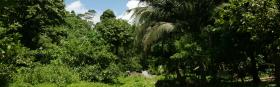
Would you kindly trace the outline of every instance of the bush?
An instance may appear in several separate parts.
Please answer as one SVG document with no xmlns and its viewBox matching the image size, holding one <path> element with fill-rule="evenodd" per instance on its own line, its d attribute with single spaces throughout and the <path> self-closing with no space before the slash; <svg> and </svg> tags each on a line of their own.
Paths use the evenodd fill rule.
<svg viewBox="0 0 280 87">
<path fill-rule="evenodd" d="M 32 84 L 28 83 L 24 83 L 20 82 L 22 83 L 19 82 L 17 83 L 13 83 L 8 87 L 60 87 L 56 84 L 50 83 L 46 83 L 38 84 L 33 86 Z"/>
<path fill-rule="evenodd" d="M 14 82 L 19 83 L 29 83 L 33 85 L 34 85 L 42 83 L 53 83 L 58 85 L 59 86 L 63 86 L 72 83 L 77 82 L 80 80 L 79 75 L 67 67 L 63 65 L 59 65 L 51 64 L 49 65 L 41 66 L 39 65 L 34 68 L 20 68 L 18 69 L 16 74 L 14 77 Z"/>
<path fill-rule="evenodd" d="M 33 87 L 32 84 L 28 83 L 21 82 L 18 82 L 10 84 L 10 87 Z"/>
<path fill-rule="evenodd" d="M 140 64 L 140 59 L 137 55 L 136 57 L 129 57 L 122 60 L 121 60 L 119 65 L 117 65 L 121 67 L 123 71 L 141 71 L 142 70 L 142 66 Z"/>
<path fill-rule="evenodd" d="M 164 66 L 160 65 L 161 66 L 150 65 L 148 70 L 150 74 L 156 75 L 160 75 L 164 74 L 165 69 Z"/>
<path fill-rule="evenodd" d="M 13 72 L 12 66 L 9 66 L 5 64 L 1 64 L 0 62 L 0 85 L 1 87 L 5 87 L 8 86 L 8 83 L 10 79 Z"/>
<path fill-rule="evenodd" d="M 66 86 L 69 87 L 116 87 L 111 85 L 100 83 L 96 83 L 82 82 L 78 82 L 80 83 L 76 83 Z"/>
<path fill-rule="evenodd" d="M 147 78 L 142 76 L 132 75 L 133 76 L 125 77 L 121 77 L 120 76 L 119 81 L 122 83 L 124 84 L 120 86 L 122 87 L 155 87 L 155 85 L 156 81 L 160 78 L 159 77 Z"/>
<path fill-rule="evenodd" d="M 88 81 L 96 81 L 108 83 L 115 82 L 117 81 L 115 81 L 120 74 L 121 73 L 119 68 L 114 64 L 110 64 L 107 68 L 103 69 L 98 65 L 88 65 L 82 68 L 81 68 L 80 72 L 81 76 L 82 79 Z"/>
</svg>

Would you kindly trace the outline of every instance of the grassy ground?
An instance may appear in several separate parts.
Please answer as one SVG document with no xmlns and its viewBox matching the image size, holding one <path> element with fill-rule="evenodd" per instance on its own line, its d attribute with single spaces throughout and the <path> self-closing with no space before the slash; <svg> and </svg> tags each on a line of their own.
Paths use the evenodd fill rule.
<svg viewBox="0 0 280 87">
<path fill-rule="evenodd" d="M 121 77 L 117 80 L 119 80 L 119 83 L 115 84 L 110 84 L 98 83 L 94 83 L 84 82 L 76 83 L 66 86 L 69 87 L 155 87 L 155 85 L 156 81 L 160 78 L 159 77 L 145 78 L 147 77 L 137 76 L 130 76 L 128 77 Z"/>
<path fill-rule="evenodd" d="M 149 78 L 141 76 L 129 76 L 127 77 L 119 77 L 118 80 L 119 82 L 115 84 L 109 84 L 93 82 L 80 82 L 67 85 L 66 87 L 155 87 L 155 83 L 158 82 L 156 81 L 162 77 L 153 77 Z M 46 83 L 41 84 L 33 86 L 29 84 L 23 83 L 14 83 L 9 86 L 11 87 L 59 87 L 56 84 Z"/>
<path fill-rule="evenodd" d="M 163 80 L 163 76 L 155 76 L 150 78 L 144 77 L 140 75 L 131 75 L 133 76 L 124 77 L 120 77 L 118 78 L 118 82 L 114 84 L 109 84 L 94 82 L 87 82 L 83 81 L 75 83 L 69 84 L 62 87 L 183 87 L 177 84 L 177 81 L 173 80 Z M 262 83 L 261 83 L 257 86 L 255 86 L 257 85 L 250 82 L 252 81 L 246 81 L 243 83 L 239 81 L 230 82 L 214 83 L 208 83 L 204 84 L 205 87 L 276 87 L 276 86 L 273 82 L 270 77 L 266 76 L 264 76 L 260 79 L 262 79 Z M 57 84 L 47 83 L 40 84 L 33 86 L 29 84 L 25 83 L 14 83 L 9 86 L 10 87 L 59 87 Z M 198 82 L 193 82 L 195 83 L 191 83 L 187 84 L 190 85 L 187 87 L 204 87 Z M 156 82 L 159 81 L 158 83 Z M 182 86 L 184 87 L 186 86 Z"/>
</svg>

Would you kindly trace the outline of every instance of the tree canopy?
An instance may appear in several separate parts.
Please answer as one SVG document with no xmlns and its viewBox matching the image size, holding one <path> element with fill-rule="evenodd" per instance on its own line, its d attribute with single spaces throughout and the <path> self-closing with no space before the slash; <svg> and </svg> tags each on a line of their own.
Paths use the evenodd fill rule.
<svg viewBox="0 0 280 87">
<path fill-rule="evenodd" d="M 0 87 L 39 87 L 43 86 L 58 87 L 78 87 L 82 86 L 105 87 L 132 87 L 136 86 L 143 87 L 201 87 L 205 86 L 210 87 L 261 87 L 280 86 L 280 80 L 280 4 L 280 0 L 169 0 L 140 0 L 140 3 L 145 5 L 128 10 L 135 13 L 132 16 L 134 23 L 128 23 L 128 21 L 116 17 L 113 11 L 109 9 L 104 11 L 100 18 L 100 22 L 93 21 L 98 13 L 93 9 L 81 14 L 77 14 L 73 11 L 69 12 L 65 10 L 65 0 L 2 0 L 0 3 Z"/>
<path fill-rule="evenodd" d="M 114 13 L 111 9 L 108 9 L 104 11 L 100 18 L 101 22 L 102 21 L 109 19 L 113 19 L 116 18 L 115 14 Z"/>
</svg>

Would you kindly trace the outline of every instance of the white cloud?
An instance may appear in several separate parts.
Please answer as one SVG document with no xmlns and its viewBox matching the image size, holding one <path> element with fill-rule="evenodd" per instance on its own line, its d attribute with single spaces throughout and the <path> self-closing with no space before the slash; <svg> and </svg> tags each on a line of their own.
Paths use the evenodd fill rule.
<svg viewBox="0 0 280 87">
<path fill-rule="evenodd" d="M 134 19 L 133 14 L 134 14 L 134 10 L 128 10 L 128 11 L 121 15 L 117 17 L 117 18 L 121 19 L 126 20 L 130 23 L 131 23 L 135 20 L 132 19 Z"/>
<path fill-rule="evenodd" d="M 126 20 L 130 23 L 133 23 L 135 18 L 136 17 L 133 17 L 134 12 L 135 12 L 134 8 L 140 7 L 144 7 L 148 5 L 147 4 L 143 2 L 140 2 L 140 0 L 128 0 L 127 5 L 128 10 L 121 15 L 116 18 L 119 18 L 125 20 Z"/>
<path fill-rule="evenodd" d="M 93 19 L 93 20 L 95 24 L 99 22 L 100 22 L 100 17 L 101 15 L 100 14 L 96 14 Z"/>
<path fill-rule="evenodd" d="M 128 9 L 132 9 L 138 7 L 140 2 L 139 0 L 129 0 L 127 4 Z"/>
<path fill-rule="evenodd" d="M 75 11 L 76 14 L 81 14 L 87 12 L 88 10 L 81 2 L 80 0 L 77 0 L 67 5 L 66 6 L 66 10 L 69 11 Z"/>
<path fill-rule="evenodd" d="M 132 9 L 139 7 L 144 7 L 148 5 L 144 2 L 140 2 L 140 0 L 128 0 L 127 6 L 129 10 Z"/>
<path fill-rule="evenodd" d="M 93 23 L 94 24 L 98 23 L 99 21 L 100 23 L 100 17 L 101 15 L 97 13 L 93 14 L 88 14 L 81 17 L 82 19 Z"/>
</svg>

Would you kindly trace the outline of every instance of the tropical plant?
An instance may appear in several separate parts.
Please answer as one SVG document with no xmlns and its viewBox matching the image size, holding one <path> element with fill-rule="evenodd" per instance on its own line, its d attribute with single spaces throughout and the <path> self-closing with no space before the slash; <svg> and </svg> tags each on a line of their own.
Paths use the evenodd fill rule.
<svg viewBox="0 0 280 87">
<path fill-rule="evenodd" d="M 261 60 L 267 60 L 268 56 L 262 49 L 267 49 L 265 48 L 271 46 L 270 44 L 274 43 L 280 36 L 274 32 L 279 32 L 278 26 L 279 26 L 277 17 L 278 13 L 276 6 L 273 0 L 266 1 L 258 0 L 230 0 L 229 3 L 222 5 L 218 10 L 215 23 L 217 27 L 212 30 L 213 31 L 221 34 L 216 38 L 220 38 L 221 42 L 219 43 L 222 45 L 216 45 L 221 47 L 221 54 L 225 54 L 223 59 L 230 58 L 237 60 L 240 60 L 236 62 L 239 63 L 246 61 L 248 57 L 250 60 L 250 69 L 249 73 L 253 76 L 253 82 L 258 83 L 260 82 L 258 66 L 262 65 Z M 272 52 L 273 55 L 277 52 Z M 228 49 L 230 51 L 224 51 Z M 271 49 L 273 48 L 268 48 Z"/>
</svg>

